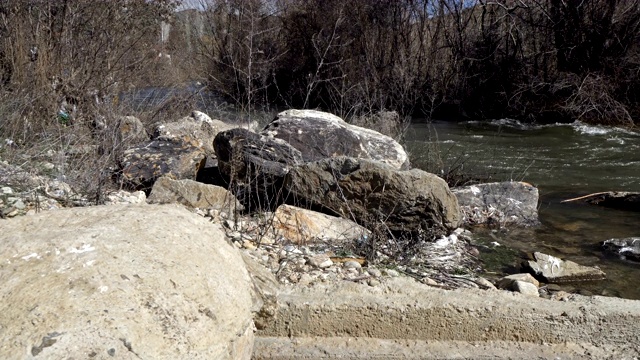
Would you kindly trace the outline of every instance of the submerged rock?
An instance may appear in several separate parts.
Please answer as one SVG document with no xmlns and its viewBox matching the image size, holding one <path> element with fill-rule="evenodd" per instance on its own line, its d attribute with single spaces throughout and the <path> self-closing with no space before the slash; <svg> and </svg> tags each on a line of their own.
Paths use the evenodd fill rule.
<svg viewBox="0 0 640 360">
<path fill-rule="evenodd" d="M 636 261 L 640 261 L 640 237 L 630 237 L 628 238 L 615 239 L 610 239 L 603 242 L 602 245 L 605 251 L 617 254 L 624 258 Z"/>
<path fill-rule="evenodd" d="M 640 193 L 636 192 L 604 192 L 590 195 L 584 198 L 586 202 L 590 204 L 613 208 L 621 210 L 636 211 L 640 211 Z"/>
<path fill-rule="evenodd" d="M 535 260 L 528 261 L 527 266 L 534 275 L 541 277 L 546 281 L 552 283 L 574 282 L 592 280 L 602 280 L 606 278 L 606 274 L 597 267 L 591 267 L 583 266 L 571 261 L 565 260 L 535 251 L 534 256 Z"/>
<path fill-rule="evenodd" d="M 537 188 L 525 182 L 499 182 L 473 185 L 451 189 L 458 200 L 463 216 L 464 223 L 468 225 L 486 225 L 503 226 L 507 225 L 530 226 L 539 225 L 537 206 L 539 197 Z"/>
</svg>

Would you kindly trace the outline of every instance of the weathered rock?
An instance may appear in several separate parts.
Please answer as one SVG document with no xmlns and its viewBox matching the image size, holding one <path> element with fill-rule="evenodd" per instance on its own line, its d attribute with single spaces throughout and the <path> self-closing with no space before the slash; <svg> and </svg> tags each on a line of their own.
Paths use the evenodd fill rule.
<svg viewBox="0 0 640 360">
<path fill-rule="evenodd" d="M 292 165 L 302 162 L 300 152 L 284 141 L 260 135 L 241 128 L 235 128 L 218 134 L 214 141 L 214 145 L 218 159 L 218 168 L 219 172 L 230 179 L 233 192 L 249 212 L 256 210 L 274 210 L 282 201 L 282 184 L 284 177 Z"/>
<path fill-rule="evenodd" d="M 213 145 L 213 140 L 218 131 L 213 127 L 212 120 L 205 114 L 201 113 L 194 116 L 189 116 L 174 122 L 170 122 L 161 124 L 156 127 L 153 132 L 153 139 L 175 141 L 181 141 L 194 144 L 202 149 L 209 156 L 214 154 Z"/>
<path fill-rule="evenodd" d="M 164 175 L 168 175 L 178 179 L 195 179 L 199 170 L 205 165 L 205 155 L 197 143 L 183 141 L 179 139 L 169 140 L 162 140 L 158 139 L 146 144 L 125 150 L 123 158 L 120 163 L 122 181 L 127 185 L 137 190 L 143 190 L 151 188 L 156 179 Z"/>
<path fill-rule="evenodd" d="M 258 175 L 267 175 L 277 177 L 283 177 L 289 170 L 291 166 L 302 163 L 302 157 L 299 151 L 285 141 L 257 134 L 241 127 L 221 132 L 215 137 L 214 146 L 221 172 L 228 176 L 233 175 L 239 179 L 252 178 Z"/>
<path fill-rule="evenodd" d="M 202 122 L 206 122 L 212 124 L 213 122 L 213 120 L 206 114 L 202 112 L 195 110 L 191 112 L 191 117 L 197 121 Z"/>
<path fill-rule="evenodd" d="M 106 197 L 105 205 L 128 204 L 141 204 L 145 203 L 146 199 L 146 194 L 142 191 L 128 192 L 124 190 L 119 190 L 119 191 L 107 194 Z"/>
<path fill-rule="evenodd" d="M 319 268 L 325 268 L 329 267 L 333 265 L 333 262 L 328 255 L 324 254 L 320 254 L 309 257 L 308 262 L 311 266 Z"/>
<path fill-rule="evenodd" d="M 526 281 L 515 281 L 513 285 L 513 291 L 518 292 L 524 295 L 531 296 L 539 297 L 539 294 L 538 287 L 531 283 Z"/>
<path fill-rule="evenodd" d="M 346 123 L 343 119 L 328 113 L 312 110 L 288 110 L 278 114 L 276 118 L 263 129 L 262 134 L 269 135 L 284 140 L 300 151 L 304 160 L 308 162 L 339 156 L 376 160 L 387 164 L 397 169 L 409 169 L 408 157 L 402 146 L 390 137 L 381 134 L 375 131 Z"/>
<path fill-rule="evenodd" d="M 124 116 L 119 119 L 118 124 L 118 139 L 119 145 L 125 148 L 148 141 L 149 140 L 149 136 L 143 124 L 137 117 L 131 116 Z"/>
<path fill-rule="evenodd" d="M 185 179 L 181 180 L 174 180 L 168 177 L 164 176 L 158 179 L 153 186 L 148 202 L 161 204 L 166 203 L 179 203 L 189 207 L 193 208 L 241 211 L 243 208 L 234 195 L 224 188 L 218 186 L 205 184 L 190 180 Z"/>
<path fill-rule="evenodd" d="M 489 290 L 497 290 L 497 287 L 490 281 L 484 278 L 480 277 L 476 279 L 475 278 L 475 282 L 482 288 Z"/>
<path fill-rule="evenodd" d="M 468 225 L 491 225 L 500 226 L 509 225 L 530 226 L 539 224 L 537 208 L 538 202 L 538 189 L 529 184 L 522 182 L 499 182 L 473 185 L 452 189 L 458 200 L 463 215 L 464 223 Z"/>
<path fill-rule="evenodd" d="M 371 232 L 352 221 L 284 204 L 276 209 L 272 222 L 274 230 L 277 236 L 282 236 L 288 240 L 300 244 L 317 242 L 319 241 L 334 244 L 339 244 L 350 243 L 364 236 L 369 236 Z"/>
<path fill-rule="evenodd" d="M 418 232 L 427 230 L 432 232 L 444 234 L 446 229 L 455 229 L 460 221 L 460 210 L 456 199 L 449 189 L 445 181 L 435 175 L 416 169 L 405 171 L 399 171 L 385 164 L 375 161 L 342 157 L 335 157 L 294 167 L 285 178 L 285 187 L 295 199 L 328 209 L 341 217 L 353 220 L 364 226 L 382 222 L 392 231 L 406 233 Z"/>
<path fill-rule="evenodd" d="M 237 124 L 226 123 L 217 119 L 212 119 L 205 113 L 198 111 L 193 111 L 191 115 L 183 118 L 177 121 L 164 123 L 155 127 L 153 134 L 153 139 L 172 140 L 178 139 L 188 142 L 195 143 L 204 150 L 207 156 L 215 156 L 215 152 L 213 144 L 216 135 L 221 132 L 241 127 Z"/>
<path fill-rule="evenodd" d="M 163 205 L 121 206 L 116 205 L 68 209 L 4 221 L 0 239 L 0 299 L 0 329 L 1 333 L 0 358 L 66 358 L 186 359 L 249 359 L 252 353 L 253 339 L 251 280 L 239 253 L 227 243 L 222 229 L 178 206 Z"/>
<path fill-rule="evenodd" d="M 617 254 L 624 258 L 636 261 L 640 261 L 640 237 L 629 237 L 631 238 L 611 239 L 607 240 L 602 243 L 602 246 L 606 251 Z"/>
<path fill-rule="evenodd" d="M 522 273 L 520 274 L 514 274 L 501 278 L 496 284 L 498 288 L 502 289 L 511 290 L 515 290 L 515 283 L 518 281 L 523 282 L 527 282 L 533 284 L 537 289 L 539 286 L 539 281 L 534 278 L 531 274 L 527 273 Z"/>
<path fill-rule="evenodd" d="M 606 274 L 597 267 L 591 267 L 583 266 L 571 261 L 566 260 L 562 260 L 556 257 L 541 253 L 535 251 L 534 256 L 535 260 L 528 261 L 528 266 L 534 275 L 544 278 L 546 282 L 555 283 L 572 282 L 592 280 L 601 280 L 606 278 Z"/>
</svg>

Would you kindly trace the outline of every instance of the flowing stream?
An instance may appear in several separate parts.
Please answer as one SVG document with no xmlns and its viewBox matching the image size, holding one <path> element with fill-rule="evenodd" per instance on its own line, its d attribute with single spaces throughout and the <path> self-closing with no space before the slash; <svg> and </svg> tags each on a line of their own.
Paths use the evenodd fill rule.
<svg viewBox="0 0 640 360">
<path fill-rule="evenodd" d="M 640 236 L 640 212 L 628 212 L 575 202 L 561 203 L 562 200 L 601 191 L 640 191 L 640 133 L 618 128 L 593 126 L 580 123 L 549 125 L 527 125 L 514 120 L 505 119 L 488 122 L 438 122 L 413 124 L 407 134 L 407 147 L 412 157 L 412 166 L 433 171 L 445 165 L 464 173 L 478 176 L 494 181 L 515 180 L 528 182 L 538 187 L 540 195 L 539 214 L 542 225 L 532 229 L 502 229 L 498 230 L 476 229 L 479 249 L 489 275 L 498 276 L 508 273 L 520 272 L 520 265 L 529 253 L 538 251 L 590 266 L 598 266 L 607 273 L 607 280 L 563 285 L 563 290 L 585 294 L 604 295 L 640 299 L 640 287 L 633 283 L 640 278 L 640 264 L 604 253 L 599 246 L 602 241 L 612 238 Z"/>
</svg>

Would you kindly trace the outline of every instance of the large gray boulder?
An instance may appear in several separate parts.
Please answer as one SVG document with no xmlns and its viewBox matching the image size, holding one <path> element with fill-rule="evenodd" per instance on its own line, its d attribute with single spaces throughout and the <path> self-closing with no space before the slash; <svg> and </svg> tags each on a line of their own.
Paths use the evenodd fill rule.
<svg viewBox="0 0 640 360">
<path fill-rule="evenodd" d="M 218 160 L 218 168 L 220 173 L 228 177 L 233 192 L 249 212 L 264 209 L 272 210 L 280 204 L 282 195 L 282 181 L 292 166 L 303 162 L 299 151 L 283 140 L 254 133 L 246 129 L 236 128 L 218 134 L 214 141 L 214 146 Z"/>
<path fill-rule="evenodd" d="M 346 156 L 356 158 L 375 160 L 385 163 L 396 169 L 409 169 L 408 157 L 402 146 L 390 137 L 368 129 L 349 124 L 339 117 L 328 113 L 312 110 L 292 110 L 280 112 L 275 119 L 263 129 L 262 134 L 269 135 L 284 140 L 300 151 L 304 160 L 308 162 L 338 156 Z"/>
<path fill-rule="evenodd" d="M 365 227 L 383 222 L 391 231 L 403 233 L 413 233 L 425 231 L 436 233 L 442 233 L 455 228 L 460 224 L 460 210 L 456 199 L 449 189 L 445 181 L 437 176 L 418 169 L 400 171 L 392 167 L 376 161 L 343 157 L 335 157 L 292 167 L 285 179 L 285 188 L 289 193 L 291 201 L 304 203 L 329 210 L 337 215 L 357 222 Z"/>
<path fill-rule="evenodd" d="M 120 206 L 116 205 L 68 209 L 2 221 L 0 241 L 0 359 L 90 359 L 250 359 L 253 345 L 252 284 L 240 253 L 227 243 L 222 229 L 176 205 Z"/>
<path fill-rule="evenodd" d="M 482 225 L 503 226 L 507 225 L 530 226 L 539 224 L 537 207 L 539 196 L 537 188 L 525 182 L 496 182 L 453 188 L 452 191 L 457 198 L 463 215 L 464 223 L 471 226 L 476 225 Z"/>
</svg>

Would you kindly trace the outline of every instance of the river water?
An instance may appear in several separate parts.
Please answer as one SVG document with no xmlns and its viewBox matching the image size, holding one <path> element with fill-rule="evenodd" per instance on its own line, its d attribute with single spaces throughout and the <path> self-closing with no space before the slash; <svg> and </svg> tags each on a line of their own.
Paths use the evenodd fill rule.
<svg viewBox="0 0 640 360">
<path fill-rule="evenodd" d="M 515 180 L 528 182 L 538 187 L 540 195 L 539 214 L 542 225 L 531 229 L 476 229 L 477 244 L 490 278 L 521 271 L 520 266 L 531 252 L 538 251 L 590 266 L 598 266 L 607 273 L 607 280 L 564 285 L 563 289 L 572 292 L 640 299 L 640 286 L 634 283 L 640 279 L 640 264 L 606 254 L 600 249 L 600 243 L 610 238 L 640 236 L 640 212 L 628 212 L 575 202 L 561 203 L 562 200 L 602 191 L 640 191 L 640 133 L 619 128 L 592 126 L 581 123 L 548 125 L 527 125 L 514 120 L 505 119 L 483 122 L 437 122 L 412 124 L 407 134 L 407 147 L 412 157 L 412 166 L 432 171 L 453 168 L 463 173 L 476 175 L 491 181 Z"/>
</svg>

